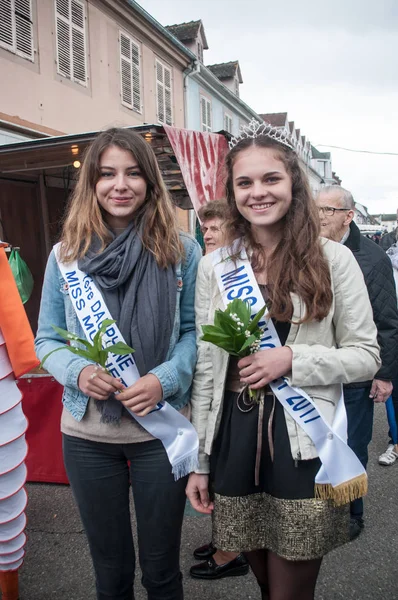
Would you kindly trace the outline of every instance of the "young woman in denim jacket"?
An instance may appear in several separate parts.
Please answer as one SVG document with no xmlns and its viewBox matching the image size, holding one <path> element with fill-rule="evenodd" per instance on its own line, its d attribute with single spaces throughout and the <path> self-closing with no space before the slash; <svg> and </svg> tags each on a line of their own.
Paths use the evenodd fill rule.
<svg viewBox="0 0 398 600">
<path fill-rule="evenodd" d="M 147 415 L 162 399 L 188 417 L 188 402 L 196 356 L 194 302 L 196 272 L 201 253 L 199 245 L 189 236 L 178 232 L 174 209 L 165 187 L 152 149 L 140 136 L 126 129 L 112 129 L 98 135 L 87 152 L 63 228 L 60 259 L 64 262 L 77 258 L 79 268 L 93 278 L 126 342 L 135 349 L 134 358 L 142 378 L 126 389 L 119 381 L 88 361 L 66 351 L 52 354 L 46 362 L 46 368 L 64 387 L 64 407 L 61 424 L 65 465 L 88 539 L 95 572 L 98 599 L 132 600 L 135 560 L 129 509 L 129 480 L 132 486 L 137 522 L 140 565 L 143 573 L 142 581 L 150 600 L 183 599 L 182 580 L 179 564 L 180 537 L 185 501 L 186 477 L 174 482 L 169 460 L 161 442 L 143 429 L 125 409 L 127 407 L 141 417 Z M 51 327 L 56 325 L 84 337 L 69 296 L 68 286 L 62 277 L 53 251 L 49 257 L 43 288 L 36 347 L 39 359 L 66 342 Z"/>
</svg>

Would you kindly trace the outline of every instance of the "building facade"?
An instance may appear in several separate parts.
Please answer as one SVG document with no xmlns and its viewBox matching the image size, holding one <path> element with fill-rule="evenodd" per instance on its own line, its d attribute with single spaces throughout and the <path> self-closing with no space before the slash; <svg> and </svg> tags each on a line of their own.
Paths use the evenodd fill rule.
<svg viewBox="0 0 398 600">
<path fill-rule="evenodd" d="M 326 185 L 333 185 L 340 184 L 341 181 L 332 170 L 331 152 L 320 152 L 313 146 L 305 135 L 303 135 L 300 129 L 296 127 L 294 121 L 289 121 L 287 112 L 280 113 L 268 113 L 260 114 L 260 117 L 267 123 L 275 127 L 282 128 L 289 131 L 296 146 L 297 152 L 301 160 L 302 166 L 307 175 L 311 189 L 314 195 L 318 193 L 320 189 Z"/>
<path fill-rule="evenodd" d="M 202 21 L 198 20 L 165 27 L 171 33 L 195 55 L 196 61 L 194 66 L 187 72 L 185 84 L 186 90 L 186 129 L 207 132 L 227 131 L 233 135 L 237 135 L 241 127 L 246 124 L 253 118 L 261 120 L 258 114 L 240 99 L 239 87 L 243 80 L 238 60 L 206 66 L 204 62 L 204 52 L 209 48 Z"/>
<path fill-rule="evenodd" d="M 195 58 L 192 53 L 132 0 L 29 0 L 3 0 L 0 15 L 0 77 L 7 92 L 0 95 L 0 137 L 8 142 L 12 136 L 36 137 L 97 130 L 112 126 L 136 126 L 144 123 L 165 124 L 185 127 L 184 74 Z"/>
</svg>

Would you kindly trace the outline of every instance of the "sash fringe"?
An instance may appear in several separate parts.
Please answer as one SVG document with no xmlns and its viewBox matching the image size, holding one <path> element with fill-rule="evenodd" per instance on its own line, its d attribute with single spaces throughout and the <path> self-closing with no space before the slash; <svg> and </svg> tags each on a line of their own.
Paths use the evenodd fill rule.
<svg viewBox="0 0 398 600">
<path fill-rule="evenodd" d="M 366 472 L 335 487 L 330 484 L 315 484 L 315 498 L 323 500 L 332 500 L 335 505 L 339 506 L 350 503 L 352 501 L 362 497 L 367 494 L 368 488 L 368 480 Z"/>
<path fill-rule="evenodd" d="M 179 479 L 188 475 L 197 469 L 199 465 L 198 460 L 198 452 L 196 449 L 195 451 L 176 463 L 172 465 L 172 472 L 174 476 L 175 482 Z"/>
</svg>

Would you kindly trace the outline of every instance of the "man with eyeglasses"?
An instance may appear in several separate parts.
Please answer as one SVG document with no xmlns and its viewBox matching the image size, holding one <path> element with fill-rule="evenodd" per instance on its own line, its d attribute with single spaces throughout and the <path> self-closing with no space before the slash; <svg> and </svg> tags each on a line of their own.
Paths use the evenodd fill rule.
<svg viewBox="0 0 398 600">
<path fill-rule="evenodd" d="M 398 356 L 398 318 L 397 299 L 391 261 L 382 249 L 375 243 L 361 234 L 359 229 L 353 220 L 355 213 L 355 203 L 351 193 L 338 185 L 323 188 L 319 193 L 316 202 L 319 212 L 322 236 L 343 244 L 351 250 L 363 273 L 373 311 L 374 320 L 377 328 L 382 366 L 373 381 L 369 381 L 344 385 L 344 397 L 347 414 L 348 428 L 348 443 L 366 468 L 368 457 L 368 446 L 372 438 L 374 402 L 385 402 L 392 393 L 392 380 L 397 376 Z M 358 499 L 351 503 L 350 535 L 352 540 L 360 534 L 364 526 L 363 513 L 363 499 Z"/>
</svg>

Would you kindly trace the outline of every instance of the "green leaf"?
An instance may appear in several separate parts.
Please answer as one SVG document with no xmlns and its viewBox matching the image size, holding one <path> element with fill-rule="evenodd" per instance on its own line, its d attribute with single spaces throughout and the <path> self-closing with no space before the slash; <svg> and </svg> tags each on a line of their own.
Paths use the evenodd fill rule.
<svg viewBox="0 0 398 600">
<path fill-rule="evenodd" d="M 251 335 L 250 337 L 246 338 L 246 340 L 242 347 L 240 348 L 239 353 L 239 354 L 243 356 L 245 354 L 243 354 L 250 346 L 250 345 L 259 338 L 255 335 Z"/>
<path fill-rule="evenodd" d="M 252 333 L 253 333 L 257 326 L 259 322 L 263 316 L 266 310 L 266 305 L 264 305 L 264 307 L 258 312 L 249 325 L 248 330 Z"/>
<path fill-rule="evenodd" d="M 44 356 L 40 364 L 40 368 L 44 368 L 44 364 L 50 355 L 61 350 L 68 349 L 68 347 L 66 344 L 65 346 L 59 347 L 51 351 Z"/>
<path fill-rule="evenodd" d="M 99 358 L 97 362 L 103 367 L 105 368 L 107 360 L 108 360 L 108 352 L 105 350 L 101 350 L 99 353 Z"/>
<path fill-rule="evenodd" d="M 214 333 L 215 334 L 221 334 L 226 335 L 222 328 L 214 326 L 215 325 L 202 325 L 202 329 L 203 333 L 210 334 Z"/>
<path fill-rule="evenodd" d="M 39 367 L 43 367 L 46 361 L 50 355 L 61 350 L 67 350 L 72 353 L 86 359 L 94 362 L 92 356 L 89 351 L 84 350 L 79 348 L 75 348 L 71 346 L 65 344 L 64 346 L 56 348 L 43 357 Z"/>
<path fill-rule="evenodd" d="M 129 346 L 123 342 L 118 342 L 112 346 L 108 346 L 105 350 L 106 352 L 118 355 L 126 355 L 130 354 L 134 352 L 134 349 Z"/>
<path fill-rule="evenodd" d="M 117 322 L 116 321 L 111 319 L 105 319 L 102 323 L 100 329 L 98 330 L 102 333 L 105 333 L 108 327 L 113 324 Z"/>
<path fill-rule="evenodd" d="M 58 327 L 52 324 L 52 328 L 64 339 L 68 341 L 72 341 L 77 342 L 85 346 L 86 348 L 91 347 L 91 344 L 86 340 L 80 338 L 75 334 L 63 329 Z"/>
<path fill-rule="evenodd" d="M 229 335 L 221 333 L 216 333 L 212 332 L 210 333 L 204 332 L 204 334 L 201 339 L 204 341 L 209 342 L 216 344 L 219 341 L 224 341 L 222 342 L 228 341 L 228 342 L 232 347 L 233 345 L 233 338 Z"/>
</svg>

